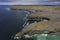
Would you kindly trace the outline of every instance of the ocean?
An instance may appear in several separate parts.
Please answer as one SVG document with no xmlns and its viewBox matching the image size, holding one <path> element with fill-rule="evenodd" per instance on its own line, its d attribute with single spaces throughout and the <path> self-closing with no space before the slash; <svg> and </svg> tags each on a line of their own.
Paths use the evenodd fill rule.
<svg viewBox="0 0 60 40">
<path fill-rule="evenodd" d="M 25 19 L 27 13 L 25 11 L 21 11 L 21 10 L 12 10 L 10 9 L 11 5 L 0 5 L 0 40 L 13 40 L 10 38 L 15 35 L 17 32 L 21 31 L 22 28 L 23 28 L 23 25 L 25 23 L 26 20 Z M 37 34 L 36 36 L 34 36 L 32 40 L 34 39 L 34 40 L 36 39 L 36 40 L 60 40 L 60 34 L 53 34 L 53 35 L 48 35 L 48 34 Z M 23 40 L 25 40 L 25 39 L 27 40 L 26 38 L 23 38 Z M 31 39 L 31 38 L 30 38 Z M 29 40 L 29 39 L 28 40 Z"/>
<path fill-rule="evenodd" d="M 12 35 L 16 34 L 18 32 L 23 28 L 22 25 L 24 24 L 25 20 L 26 19 L 24 19 L 27 13 L 26 13 L 22 11 L 16 10 L 12 10 L 10 9 L 11 5 L 0 5 L 0 40 L 10 40 Z"/>
</svg>

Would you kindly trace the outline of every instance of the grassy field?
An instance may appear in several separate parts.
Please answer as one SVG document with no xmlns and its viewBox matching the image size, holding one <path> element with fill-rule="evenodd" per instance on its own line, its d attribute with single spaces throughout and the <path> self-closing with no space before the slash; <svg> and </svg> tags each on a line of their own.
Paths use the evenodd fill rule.
<svg viewBox="0 0 60 40">
<path fill-rule="evenodd" d="M 11 6 L 11 9 L 18 10 L 23 10 L 21 9 L 25 10 L 34 11 L 60 11 L 60 6 L 49 6 L 37 5 L 20 5 L 16 6 Z"/>
<path fill-rule="evenodd" d="M 51 19 L 49 21 L 45 22 L 45 21 L 33 23 L 28 25 L 27 27 L 27 25 L 23 28 L 21 32 L 17 33 L 18 36 L 20 36 L 24 34 L 24 33 L 29 31 L 32 30 L 38 30 L 43 31 L 44 30 L 51 31 L 55 31 L 53 32 L 57 31 L 55 32 L 60 31 L 60 6 L 49 6 L 37 5 L 20 5 L 16 6 L 11 6 L 11 9 L 16 10 L 22 10 L 34 12 L 26 17 L 30 18 L 28 17 L 32 18 L 33 17 L 45 17 Z M 48 40 L 55 40 L 55 39 L 56 38 L 52 39 L 50 39 L 50 38 L 50 36 Z M 60 40 L 59 38 L 57 39 L 56 40 Z M 53 37 L 52 35 L 51 38 L 54 38 Z M 37 38 L 37 40 L 38 40 L 38 39 Z"/>
</svg>

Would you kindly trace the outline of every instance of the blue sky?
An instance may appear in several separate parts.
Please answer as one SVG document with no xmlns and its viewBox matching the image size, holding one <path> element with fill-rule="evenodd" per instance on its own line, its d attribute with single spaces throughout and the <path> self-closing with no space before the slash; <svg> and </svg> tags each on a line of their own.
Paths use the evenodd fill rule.
<svg viewBox="0 0 60 40">
<path fill-rule="evenodd" d="M 43 4 L 52 5 L 60 5 L 60 0 L 0 0 L 0 5 L 24 5 L 37 4 L 42 4 L 45 5 Z"/>
</svg>

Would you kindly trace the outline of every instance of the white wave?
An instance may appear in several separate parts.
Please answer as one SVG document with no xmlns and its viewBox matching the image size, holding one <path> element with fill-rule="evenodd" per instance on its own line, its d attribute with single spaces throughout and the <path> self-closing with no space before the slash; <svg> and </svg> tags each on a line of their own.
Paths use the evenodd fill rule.
<svg viewBox="0 0 60 40">
<path fill-rule="evenodd" d="M 40 34 L 43 36 L 47 36 L 49 34 Z"/>
<path fill-rule="evenodd" d="M 12 9 L 8 8 L 4 8 L 9 11 Z"/>
</svg>

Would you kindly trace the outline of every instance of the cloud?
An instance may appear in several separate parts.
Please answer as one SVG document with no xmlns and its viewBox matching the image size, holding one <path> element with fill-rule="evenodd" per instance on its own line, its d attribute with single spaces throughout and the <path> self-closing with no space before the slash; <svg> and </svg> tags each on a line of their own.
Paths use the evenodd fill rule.
<svg viewBox="0 0 60 40">
<path fill-rule="evenodd" d="M 58 0 L 59 1 L 55 0 L 56 1 L 52 0 L 11 0 L 11 2 L 0 2 L 0 5 L 32 5 L 36 4 L 41 5 L 39 4 L 46 5 L 46 4 L 49 5 L 60 5 L 60 1 Z"/>
</svg>

